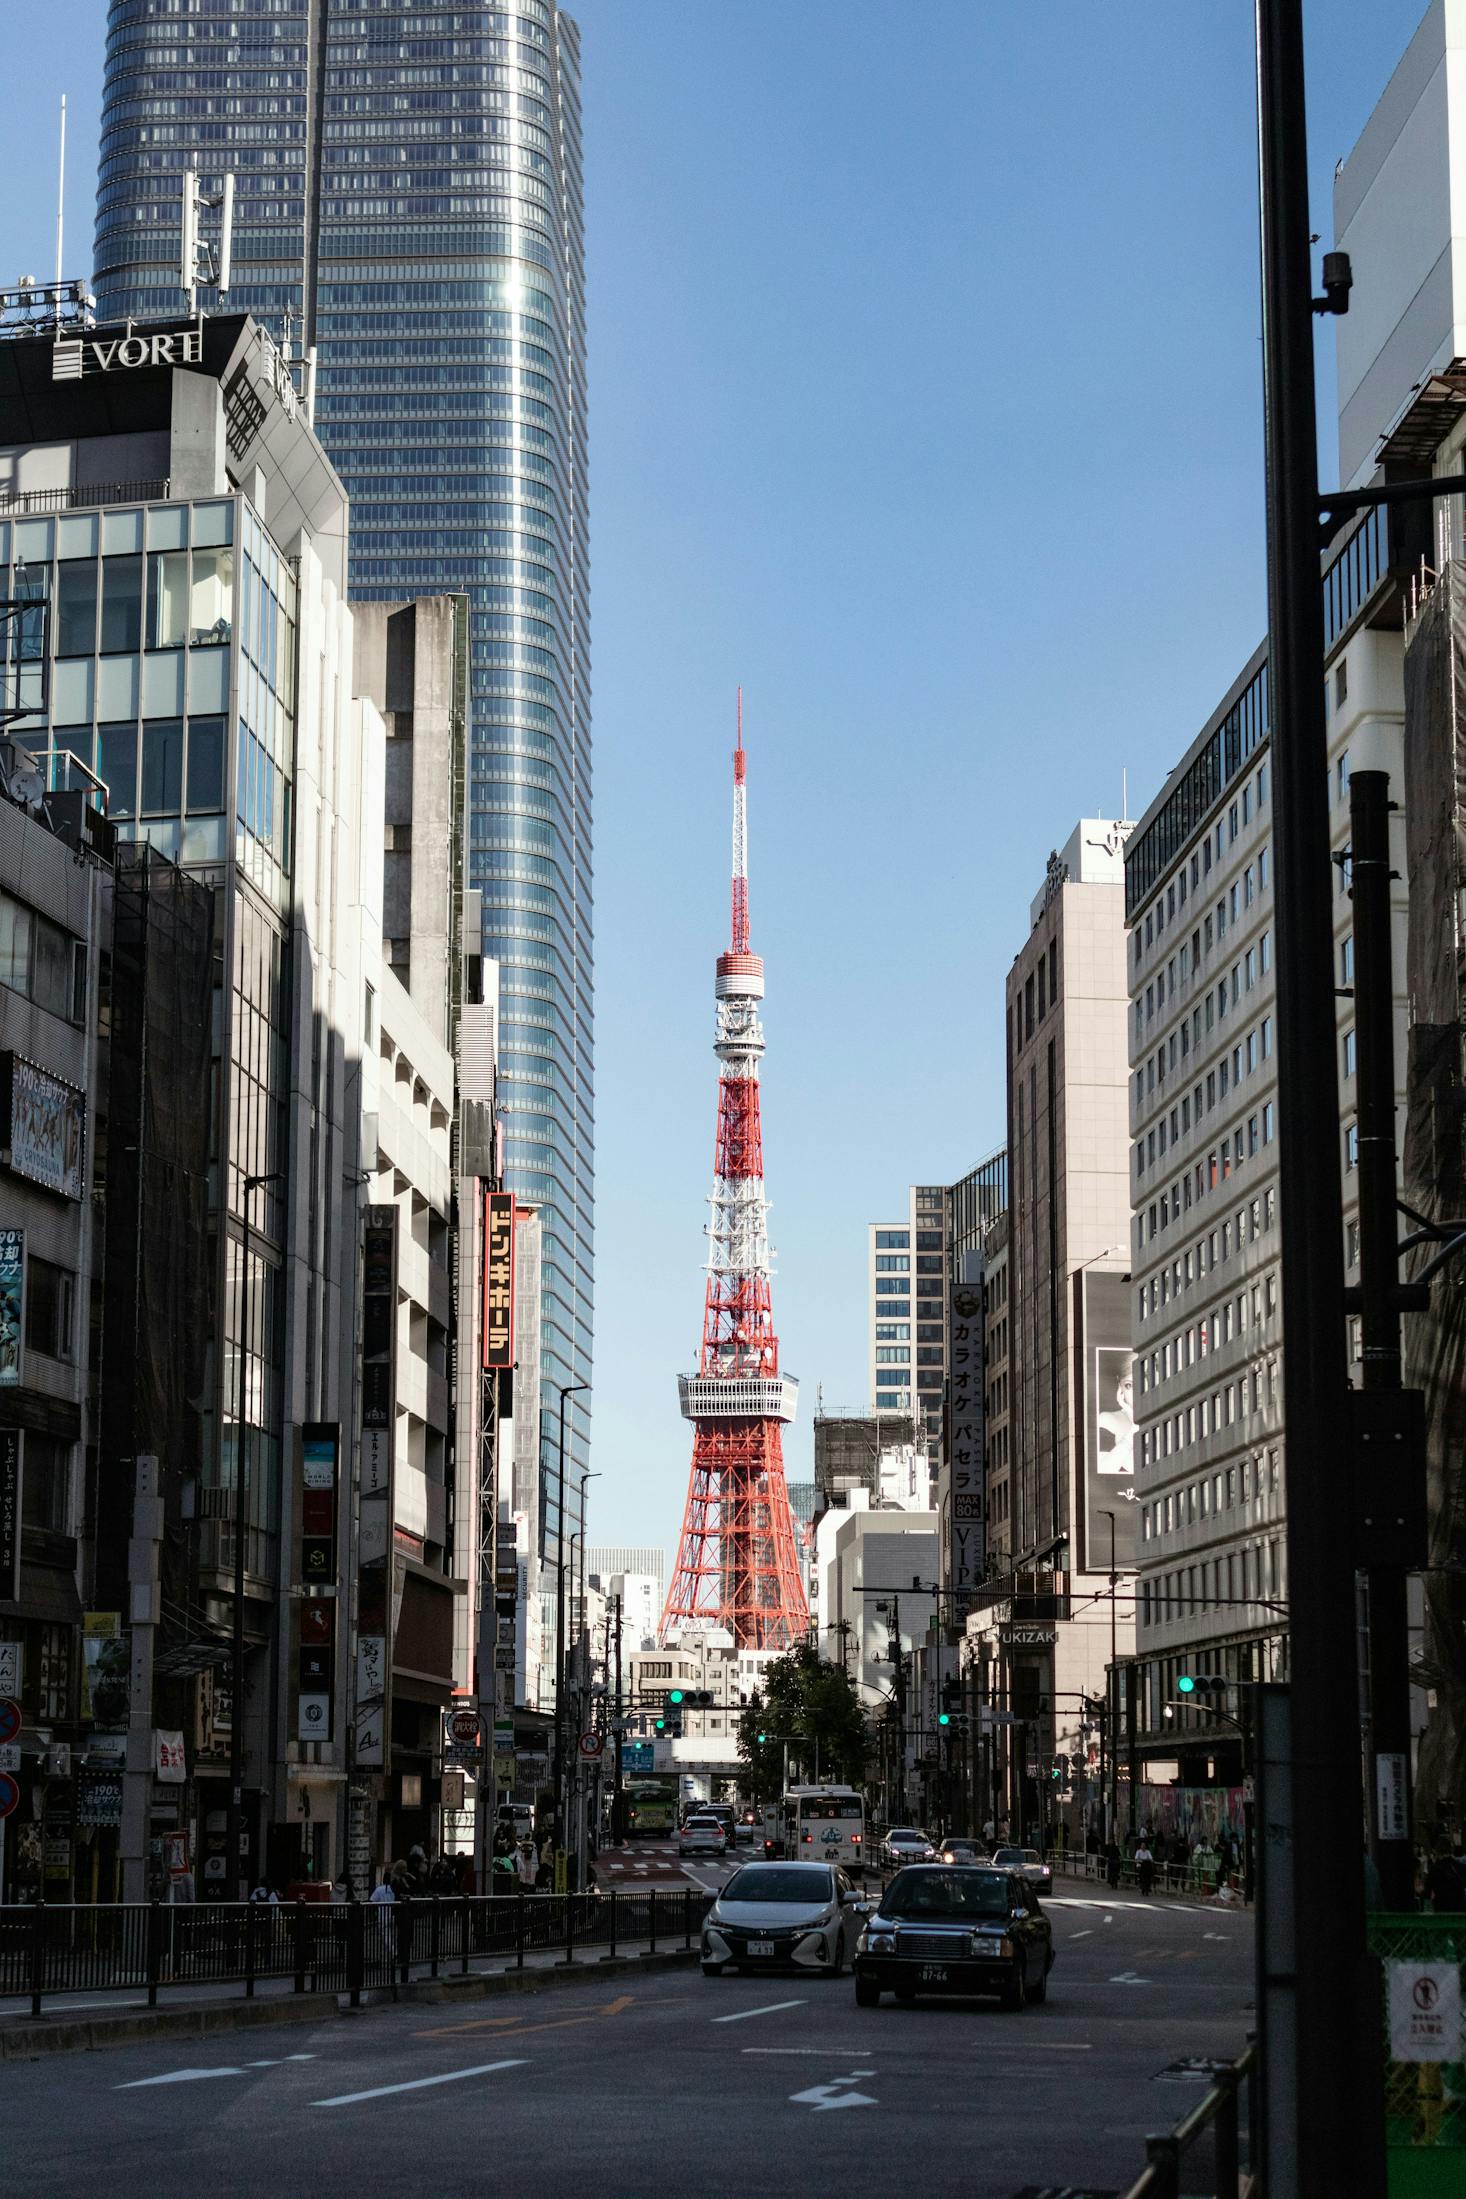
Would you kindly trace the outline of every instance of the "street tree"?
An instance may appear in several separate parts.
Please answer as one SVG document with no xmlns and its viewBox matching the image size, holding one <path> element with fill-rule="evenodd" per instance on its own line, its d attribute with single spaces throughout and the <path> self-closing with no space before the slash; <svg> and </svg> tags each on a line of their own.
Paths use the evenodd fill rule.
<svg viewBox="0 0 1466 2199">
<path fill-rule="evenodd" d="M 856 1690 L 844 1667 L 824 1661 L 810 1644 L 802 1644 L 769 1664 L 763 1691 L 744 1712 L 739 1723 L 739 1755 L 747 1767 L 754 1801 L 775 1799 L 782 1793 L 787 1743 L 790 1773 L 812 1783 L 816 1775 L 836 1783 L 861 1785 L 870 1749 L 870 1736 Z"/>
</svg>

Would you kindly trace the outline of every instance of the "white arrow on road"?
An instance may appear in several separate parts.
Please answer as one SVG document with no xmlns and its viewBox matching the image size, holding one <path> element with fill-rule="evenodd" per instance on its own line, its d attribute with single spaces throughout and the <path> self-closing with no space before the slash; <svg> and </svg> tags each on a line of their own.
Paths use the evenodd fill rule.
<svg viewBox="0 0 1466 2199">
<path fill-rule="evenodd" d="M 1109 1982 L 1131 1985 L 1146 1985 L 1150 1982 L 1132 1971 L 1128 1971 L 1112 1976 Z"/>
<path fill-rule="evenodd" d="M 177 2083 L 246 2075 L 246 2067 L 228 2065 L 211 2067 L 184 2069 L 126 2083 L 113 2089 L 137 2089 Z M 309 2054 L 294 2054 L 277 2060 L 268 2060 L 250 2063 L 249 2068 L 280 2066 L 285 2062 L 309 2062 L 317 2057 Z"/>
<path fill-rule="evenodd" d="M 858 2079 L 873 2076 L 874 2070 L 856 2070 L 846 2077 L 835 2079 L 821 2085 L 814 2086 L 790 2096 L 791 2103 L 809 2105 L 817 2112 L 842 2108 L 879 2104 L 873 2097 L 849 2089 Z"/>
</svg>

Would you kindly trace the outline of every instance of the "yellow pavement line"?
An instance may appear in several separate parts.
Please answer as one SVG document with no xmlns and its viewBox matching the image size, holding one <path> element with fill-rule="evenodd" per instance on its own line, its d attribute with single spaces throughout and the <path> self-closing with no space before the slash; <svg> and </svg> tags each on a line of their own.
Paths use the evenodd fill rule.
<svg viewBox="0 0 1466 2199">
<path fill-rule="evenodd" d="M 497 2036 L 517 2035 L 585 2025 L 622 2012 L 634 2003 L 636 1995 L 621 1995 L 606 2005 L 563 2018 L 531 2024 L 523 2022 L 512 2016 L 500 2016 L 469 2020 L 455 2025 L 417 2031 L 412 2035 L 422 2038 L 458 2037 L 491 2031 Z"/>
</svg>

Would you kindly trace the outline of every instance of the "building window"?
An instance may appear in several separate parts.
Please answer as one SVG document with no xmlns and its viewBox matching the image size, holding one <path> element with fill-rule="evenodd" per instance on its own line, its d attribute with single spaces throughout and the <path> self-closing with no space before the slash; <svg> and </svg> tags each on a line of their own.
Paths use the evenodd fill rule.
<svg viewBox="0 0 1466 2199">
<path fill-rule="evenodd" d="M 1344 1033 L 1342 1046 L 1343 1058 L 1343 1073 L 1346 1078 L 1354 1076 L 1356 1068 L 1356 1035 L 1354 1029 L 1351 1028 Z"/>
<path fill-rule="evenodd" d="M 909 1249 L 910 1235 L 908 1230 L 884 1230 L 878 1229 L 875 1234 L 875 1243 L 877 1250 L 895 1251 Z"/>
<path fill-rule="evenodd" d="M 23 1437 L 22 1462 L 22 1519 L 25 1526 L 52 1532 L 66 1532 L 69 1524 L 71 1445 L 54 1437 L 27 1429 Z"/>
<path fill-rule="evenodd" d="M 75 1277 L 72 1272 L 34 1255 L 25 1264 L 26 1347 L 53 1359 L 69 1362 L 74 1358 Z M 29 1438 L 27 1446 L 27 1473 L 29 1469 Z"/>
<path fill-rule="evenodd" d="M 907 1273 L 910 1269 L 910 1257 L 906 1255 L 886 1254 L 876 1254 L 876 1273 Z"/>
</svg>

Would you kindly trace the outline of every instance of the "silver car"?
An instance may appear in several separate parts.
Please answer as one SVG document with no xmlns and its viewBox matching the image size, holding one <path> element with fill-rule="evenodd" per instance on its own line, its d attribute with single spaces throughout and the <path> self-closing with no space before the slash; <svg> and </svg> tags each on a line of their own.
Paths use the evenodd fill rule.
<svg viewBox="0 0 1466 2199">
<path fill-rule="evenodd" d="M 838 1976 L 843 1972 L 869 1908 L 843 1871 L 827 1864 L 793 1861 L 745 1864 L 736 1871 L 718 1895 L 704 1922 L 701 1949 L 703 1975 L 713 1977 L 736 1967 L 740 1971 L 786 1967 Z"/>
<path fill-rule="evenodd" d="M 710 1816 L 693 1815 L 687 1819 L 680 1830 L 678 1841 L 679 1857 L 702 1853 L 720 1856 L 726 1854 L 729 1843 L 726 1830 L 719 1820 Z"/>
<path fill-rule="evenodd" d="M 898 1869 L 908 1864 L 931 1861 L 935 1852 L 926 1834 L 917 1828 L 897 1827 L 888 1831 L 881 1845 L 880 1860 L 886 1868 Z"/>
<path fill-rule="evenodd" d="M 1045 1889 L 1050 1887 L 1052 1880 L 1051 1868 L 1036 1849 L 1011 1846 L 999 1846 L 994 1853 L 992 1858 L 993 1866 L 1019 1872 L 1029 1884 Z"/>
</svg>

